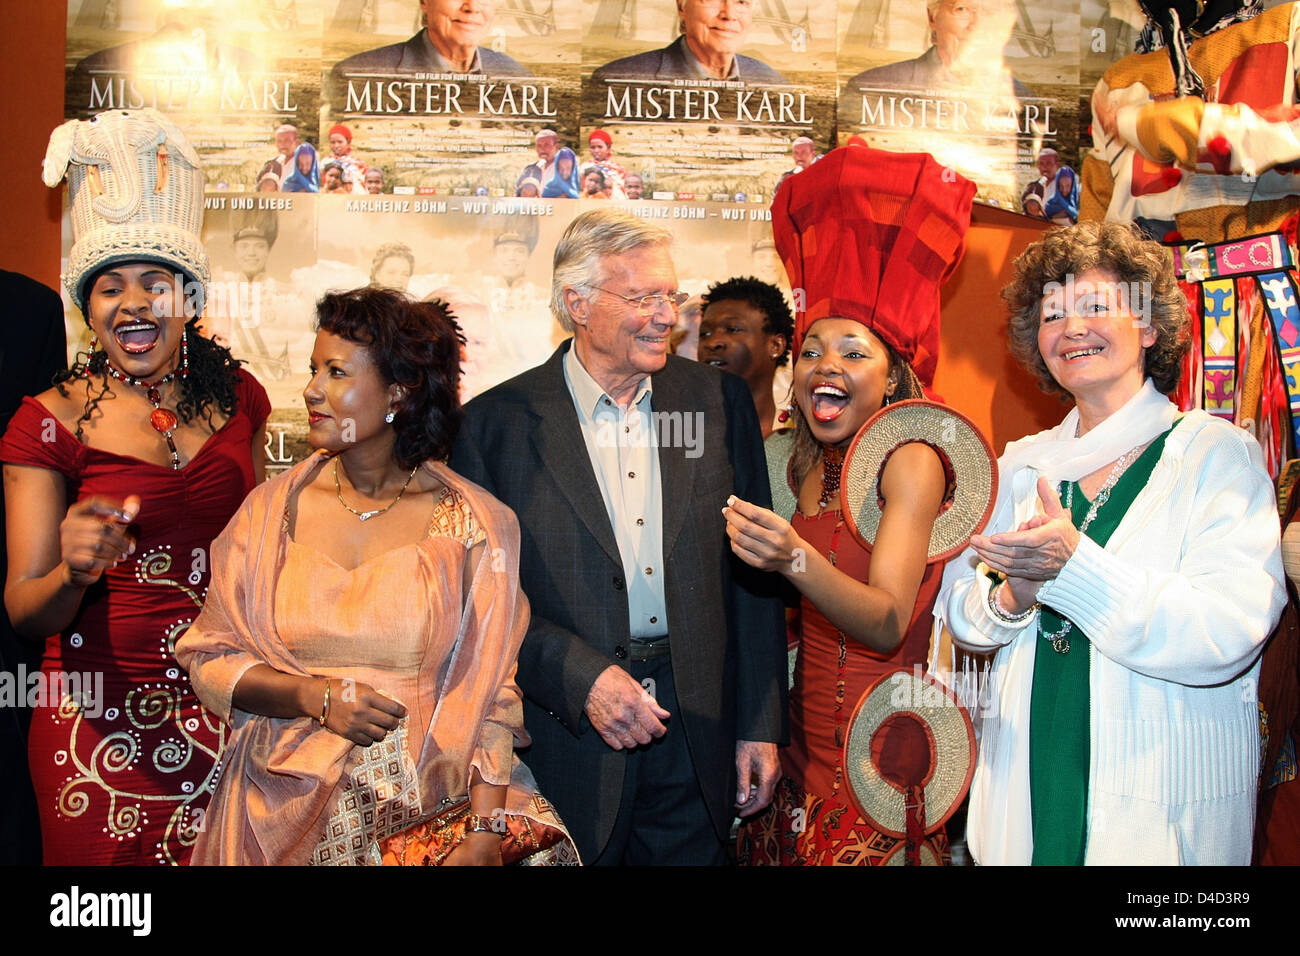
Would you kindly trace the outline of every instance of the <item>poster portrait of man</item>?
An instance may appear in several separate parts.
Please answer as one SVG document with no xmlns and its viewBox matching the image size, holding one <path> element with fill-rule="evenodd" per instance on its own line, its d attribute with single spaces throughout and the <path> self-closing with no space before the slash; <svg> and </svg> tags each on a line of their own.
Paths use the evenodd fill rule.
<svg viewBox="0 0 1300 956">
<path fill-rule="evenodd" d="M 788 82 L 784 76 L 758 59 L 740 54 L 752 26 L 757 0 L 675 0 L 681 34 L 668 46 L 614 60 L 597 69 L 591 78 L 598 83 L 614 79 L 710 79 L 735 81 L 751 84 L 784 84 Z"/>
<path fill-rule="evenodd" d="M 608 149 L 625 171 L 641 175 L 640 196 L 660 200 L 739 201 L 765 205 L 788 168 L 791 138 L 803 132 L 826 144 L 833 138 L 838 78 L 835 55 L 836 8 L 813 0 L 599 0 L 584 7 L 583 36 L 582 137 L 609 136 Z M 608 196 L 631 198 L 624 182 L 622 197 L 616 187 Z"/>
<path fill-rule="evenodd" d="M 384 168 L 384 191 L 402 193 L 407 187 L 442 194 L 480 196 L 512 195 L 519 187 L 522 167 L 530 161 L 536 131 L 548 127 L 569 143 L 578 138 L 578 101 L 581 85 L 581 0 L 326 0 L 333 8 L 322 18 L 322 139 L 332 124 L 345 124 L 363 146 L 365 164 Z"/>
<path fill-rule="evenodd" d="M 264 15 L 269 5 L 260 0 L 68 0 L 64 118 L 86 119 L 105 110 L 154 108 L 166 114 L 188 134 L 201 158 L 209 187 L 223 190 L 256 189 L 265 169 L 264 135 L 284 123 L 305 130 L 314 127 L 319 110 L 320 65 L 318 29 L 269 30 Z"/>
<path fill-rule="evenodd" d="M 484 44 L 490 36 L 496 13 L 497 0 L 418 0 L 425 26 L 408 40 L 358 53 L 339 62 L 334 69 L 335 75 L 378 74 L 449 73 L 495 76 L 531 76 L 531 71 L 513 58 Z"/>
<path fill-rule="evenodd" d="M 212 3 L 201 0 L 178 0 L 173 3 L 157 4 L 126 24 L 154 28 L 130 40 L 91 53 L 78 61 L 70 78 L 69 105 L 85 110 L 96 105 L 88 98 L 74 97 L 72 93 L 91 89 L 91 77 L 98 77 L 102 86 L 114 74 L 190 77 L 197 73 L 248 75 L 266 68 L 262 58 L 227 37 L 228 17 Z M 75 31 L 94 26 L 99 34 L 106 26 L 121 34 L 130 35 L 122 26 L 121 18 L 105 18 L 109 6 L 89 0 L 78 7 L 69 25 Z M 98 104 L 102 109 L 105 96 L 101 91 Z"/>
<path fill-rule="evenodd" d="M 1025 182 L 1038 176 L 1034 160 L 1044 146 L 1072 156 L 1077 139 L 1079 49 L 1082 34 L 1075 0 L 841 0 L 838 68 L 842 83 L 837 109 L 839 142 L 857 134 L 874 147 L 903 152 L 924 151 L 976 183 L 982 202 L 1020 210 Z"/>
<path fill-rule="evenodd" d="M 874 89 L 953 89 L 967 84 L 979 64 L 987 64 L 991 53 L 1001 62 L 1000 48 L 1006 38 L 997 24 L 1004 6 L 999 0 L 926 0 L 926 15 L 930 32 L 930 45 L 920 56 L 862 71 L 848 81 L 845 90 Z M 1018 100 L 1032 95 L 1030 88 L 1008 73 L 1014 94 Z"/>
<path fill-rule="evenodd" d="M 250 196 L 213 197 L 204 219 L 204 240 L 211 259 L 212 275 L 202 326 L 204 332 L 230 349 L 264 385 L 274 408 L 301 408 L 302 369 L 306 367 L 314 338 L 314 302 L 319 292 L 296 281 L 295 272 L 316 261 L 316 207 L 312 196 L 256 198 Z"/>
</svg>

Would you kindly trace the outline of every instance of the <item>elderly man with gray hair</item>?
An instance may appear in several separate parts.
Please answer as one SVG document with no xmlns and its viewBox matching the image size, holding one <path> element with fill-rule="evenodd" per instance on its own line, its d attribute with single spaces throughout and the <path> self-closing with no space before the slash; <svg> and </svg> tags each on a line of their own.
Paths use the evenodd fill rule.
<svg viewBox="0 0 1300 956">
<path fill-rule="evenodd" d="M 916 58 L 888 64 L 861 72 L 848 81 L 844 92 L 851 93 L 864 89 L 953 90 L 963 88 L 969 81 L 972 67 L 982 70 L 988 67 L 983 58 L 991 42 L 991 31 L 1010 29 L 1005 15 L 1009 9 L 1008 0 L 927 0 L 926 6 L 931 46 Z M 1032 96 L 1032 91 L 1017 79 L 1009 76 L 1016 99 Z M 998 50 L 1007 37 L 996 38 Z M 977 38 L 981 41 L 979 46 L 967 48 Z"/>
<path fill-rule="evenodd" d="M 613 207 L 580 214 L 567 228 L 553 256 L 552 312 L 572 336 L 547 362 L 470 401 L 450 463 L 516 510 L 522 532 L 520 578 L 533 613 L 517 671 L 530 736 L 529 766 L 570 827 L 585 861 L 598 864 L 721 864 L 723 843 L 735 813 L 754 814 L 768 804 L 778 775 L 777 746 L 786 736 L 784 635 L 776 582 L 733 559 L 720 509 L 732 495 L 770 500 L 765 464 L 754 406 L 741 379 L 668 354 L 668 342 L 681 302 L 668 230 Z"/>
<path fill-rule="evenodd" d="M 372 75 L 425 73 L 434 74 L 453 73 L 494 76 L 532 76 L 530 70 L 505 53 L 481 44 L 492 39 L 495 10 L 498 5 L 494 0 L 420 0 L 419 6 L 425 27 L 406 41 L 358 53 L 340 62 L 334 69 L 335 77 L 341 79 L 354 75 L 364 78 Z"/>
<path fill-rule="evenodd" d="M 556 157 L 560 147 L 558 134 L 553 129 L 545 128 L 535 134 L 535 147 L 538 159 L 524 167 L 516 182 L 516 193 L 526 179 L 533 178 L 544 184 L 550 179 L 554 168 Z"/>
<path fill-rule="evenodd" d="M 791 142 L 791 154 L 795 165 L 782 174 L 777 184 L 777 189 L 789 177 L 799 173 L 813 164 L 819 157 L 817 153 L 815 141 L 808 136 L 800 135 Z"/>
<path fill-rule="evenodd" d="M 296 126 L 285 122 L 275 129 L 275 142 L 277 154 L 273 161 L 277 163 L 280 174 L 278 178 L 279 185 L 283 185 L 283 181 L 293 173 L 294 169 L 293 163 L 296 150 L 300 142 L 299 132 Z"/>
</svg>

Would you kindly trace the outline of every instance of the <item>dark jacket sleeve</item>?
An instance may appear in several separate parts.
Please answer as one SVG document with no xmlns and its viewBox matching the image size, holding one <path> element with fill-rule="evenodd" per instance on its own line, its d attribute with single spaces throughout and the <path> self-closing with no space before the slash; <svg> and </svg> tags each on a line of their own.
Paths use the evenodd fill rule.
<svg viewBox="0 0 1300 956">
<path fill-rule="evenodd" d="M 522 691 L 535 703 L 557 718 L 566 729 L 578 737 L 586 727 L 585 702 L 598 675 L 615 662 L 594 649 L 575 633 L 548 620 L 538 609 L 546 606 L 545 595 L 530 592 L 530 576 L 521 569 L 521 585 L 533 608 L 529 627 L 519 654 L 517 681 Z M 512 501 L 499 478 L 501 470 L 520 467 L 515 447 L 521 436 L 507 435 L 500 414 L 481 402 L 469 404 L 450 459 L 450 465 L 459 474 L 473 481 L 514 509 L 519 517 L 522 533 L 529 533 L 524 523 L 531 517 L 526 502 Z"/>
<path fill-rule="evenodd" d="M 787 744 L 787 658 L 780 576 L 750 567 L 733 554 L 729 555 L 732 579 L 729 620 L 738 650 L 738 692 L 737 739 Z M 735 478 L 735 496 L 765 508 L 772 507 L 761 433 L 752 399 L 743 381 L 733 376 L 723 376 L 728 425 L 727 440 Z"/>
</svg>

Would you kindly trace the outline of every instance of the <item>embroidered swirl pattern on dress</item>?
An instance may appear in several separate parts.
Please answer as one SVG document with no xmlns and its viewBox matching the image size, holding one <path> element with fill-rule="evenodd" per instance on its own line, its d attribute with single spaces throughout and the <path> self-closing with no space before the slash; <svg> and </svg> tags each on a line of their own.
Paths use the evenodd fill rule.
<svg viewBox="0 0 1300 956">
<path fill-rule="evenodd" d="M 228 729 L 197 701 L 186 673 L 175 660 L 175 644 L 194 620 L 193 615 L 164 624 L 158 642 L 160 679 L 129 688 L 122 701 L 106 702 L 97 727 L 87 726 L 82 701 L 66 694 L 58 704 L 56 723 L 70 722 L 67 750 L 56 753 L 55 764 L 70 767 L 56 804 L 61 815 L 77 818 L 91 809 L 95 791 L 107 796 L 103 834 L 120 842 L 137 838 L 150 821 L 150 811 L 169 814 L 162 840 L 153 847 L 156 862 L 175 865 L 187 855 L 203 825 L 204 809 L 216 784 Z M 134 576 L 140 584 L 181 590 L 199 611 L 204 598 L 186 584 L 169 577 L 173 564 L 169 545 L 157 546 L 136 558 Z M 171 793 L 146 793 L 124 787 L 115 777 L 135 771 L 144 759 L 159 774 L 173 776 L 210 762 L 211 766 L 201 780 L 177 780 Z M 92 739 L 103 733 L 86 760 L 82 756 L 86 736 Z M 123 729 L 103 732 L 115 723 Z"/>
</svg>

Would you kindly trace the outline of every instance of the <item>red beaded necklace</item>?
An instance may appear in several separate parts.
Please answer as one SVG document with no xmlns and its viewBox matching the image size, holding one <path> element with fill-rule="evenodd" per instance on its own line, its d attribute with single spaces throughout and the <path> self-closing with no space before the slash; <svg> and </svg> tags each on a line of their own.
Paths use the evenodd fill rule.
<svg viewBox="0 0 1300 956">
<path fill-rule="evenodd" d="M 151 425 L 165 440 L 169 450 L 172 470 L 180 470 L 180 456 L 172 435 L 180 422 L 175 412 L 161 406 L 160 387 L 177 379 L 177 371 L 169 372 L 153 382 L 142 380 L 119 371 L 106 361 L 105 370 L 110 376 L 131 386 L 144 388 L 147 398 L 153 406 L 149 419 Z M 179 373 L 182 379 L 188 376 L 188 349 L 187 334 L 183 331 L 181 346 L 181 366 Z"/>
<path fill-rule="evenodd" d="M 844 455 L 843 449 L 837 446 L 823 446 L 823 471 L 819 504 L 822 509 L 828 508 L 832 501 L 836 500 L 840 491 L 842 467 Z"/>
<path fill-rule="evenodd" d="M 832 567 L 837 567 L 837 555 L 840 536 L 845 524 L 839 500 L 844 453 L 842 448 L 832 445 L 823 445 L 823 471 L 819 504 L 821 512 L 836 513 L 836 521 L 827 555 L 828 560 Z M 847 638 L 843 631 L 836 628 L 838 646 L 833 721 L 835 746 L 843 748 L 846 722 L 845 706 L 847 670 Z M 843 780 L 843 759 L 836 763 L 831 795 L 837 796 Z M 835 509 L 828 509 L 831 504 L 835 505 Z"/>
</svg>

